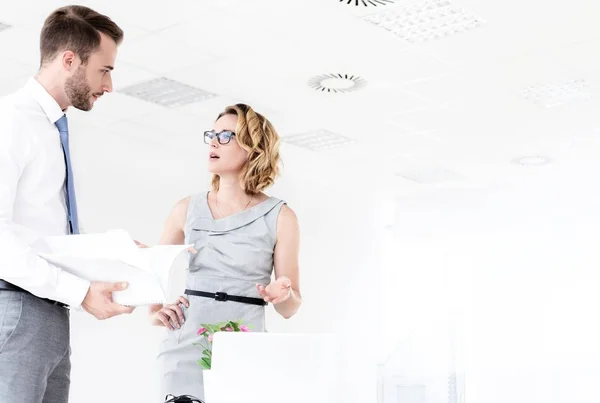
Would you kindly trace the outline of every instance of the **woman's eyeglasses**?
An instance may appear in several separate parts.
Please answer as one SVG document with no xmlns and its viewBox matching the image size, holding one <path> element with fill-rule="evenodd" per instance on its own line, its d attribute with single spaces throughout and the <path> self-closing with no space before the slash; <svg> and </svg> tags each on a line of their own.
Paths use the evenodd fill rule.
<svg viewBox="0 0 600 403">
<path fill-rule="evenodd" d="M 166 398 L 165 403 L 195 403 L 193 402 L 200 403 L 204 403 L 203 401 L 198 398 L 195 397 L 190 395 L 186 395 L 176 396 L 170 394 L 166 396 Z"/>
<path fill-rule="evenodd" d="M 231 140 L 232 137 L 235 136 L 235 133 L 231 131 L 223 131 L 219 133 L 217 133 L 213 131 L 205 131 L 204 134 L 204 141 L 206 144 L 210 144 L 213 138 L 217 137 L 219 144 L 228 144 Z"/>
</svg>

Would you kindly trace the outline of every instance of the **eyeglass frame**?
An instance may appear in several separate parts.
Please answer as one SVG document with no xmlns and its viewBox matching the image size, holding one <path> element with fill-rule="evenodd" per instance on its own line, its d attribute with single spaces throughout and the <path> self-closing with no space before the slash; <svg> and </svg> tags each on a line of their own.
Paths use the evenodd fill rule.
<svg viewBox="0 0 600 403">
<path fill-rule="evenodd" d="M 213 138 L 217 138 L 219 144 L 224 145 L 229 144 L 230 140 L 231 141 L 232 137 L 236 135 L 235 132 L 229 130 L 225 130 L 218 133 L 212 130 L 209 130 L 204 132 L 204 140 L 205 144 L 209 144 L 211 143 Z M 230 133 L 229 137 L 227 141 L 228 142 L 222 142 L 221 139 L 221 134 L 223 134 L 224 133 Z M 212 135 L 214 136 L 208 141 L 207 140 L 211 134 Z"/>
<path fill-rule="evenodd" d="M 179 403 L 177 402 L 186 403 L 191 403 L 195 402 L 200 403 L 204 403 L 203 401 L 198 398 L 194 397 L 195 396 L 187 395 L 175 396 L 171 394 L 168 394 L 165 398 L 165 403 Z"/>
</svg>

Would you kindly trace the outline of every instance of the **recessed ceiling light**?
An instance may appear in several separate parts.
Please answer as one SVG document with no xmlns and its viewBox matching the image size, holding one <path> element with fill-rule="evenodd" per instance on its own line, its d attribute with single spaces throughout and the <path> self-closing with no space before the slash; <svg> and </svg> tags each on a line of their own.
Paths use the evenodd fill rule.
<svg viewBox="0 0 600 403">
<path fill-rule="evenodd" d="M 168 107 L 174 107 L 199 102 L 216 97 L 216 94 L 211 93 L 176 81 L 165 78 L 158 78 L 152 80 L 140 83 L 124 88 L 118 92 L 149 102 Z"/>
<path fill-rule="evenodd" d="M 1 22 L 0 23 L 0 31 L 6 30 L 7 29 L 11 27 L 10 25 L 5 24 Z"/>
<path fill-rule="evenodd" d="M 348 5 L 361 6 L 365 7 L 378 6 L 382 6 L 391 4 L 395 4 L 395 0 L 339 0 L 340 3 L 344 3 Z"/>
<path fill-rule="evenodd" d="M 333 93 L 344 93 L 358 90 L 366 86 L 366 80 L 356 75 L 343 74 L 337 73 L 339 74 L 326 74 L 315 76 L 308 81 L 309 86 L 317 91 Z"/>
<path fill-rule="evenodd" d="M 527 166 L 541 166 L 549 164 L 551 161 L 551 159 L 547 157 L 536 155 L 529 156 L 524 156 L 515 158 L 512 162 L 518 165 Z"/>
<path fill-rule="evenodd" d="M 549 108 L 563 105 L 572 102 L 591 98 L 591 92 L 587 83 L 583 78 L 554 84 L 531 86 L 523 90 L 523 96 L 528 99 L 544 107 Z"/>
<path fill-rule="evenodd" d="M 411 43 L 424 42 L 443 38 L 479 27 L 484 22 L 469 12 L 454 5 L 448 0 L 425 0 L 379 12 L 363 17 L 364 20 L 382 28 Z"/>
<path fill-rule="evenodd" d="M 282 139 L 284 142 L 315 151 L 325 150 L 337 148 L 354 143 L 355 141 L 349 138 L 323 129 L 319 130 L 287 136 Z"/>
</svg>

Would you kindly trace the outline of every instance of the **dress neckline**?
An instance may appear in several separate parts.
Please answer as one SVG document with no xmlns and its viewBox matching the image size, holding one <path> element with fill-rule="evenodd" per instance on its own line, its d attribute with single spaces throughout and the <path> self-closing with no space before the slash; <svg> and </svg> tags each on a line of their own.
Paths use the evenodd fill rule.
<svg viewBox="0 0 600 403">
<path fill-rule="evenodd" d="M 258 207 L 271 200 L 273 197 L 269 197 L 261 202 L 251 207 L 229 215 L 224 217 L 219 218 L 215 218 L 211 209 L 209 202 L 209 198 L 210 190 L 206 192 L 204 199 L 206 206 L 208 212 L 210 216 L 210 218 L 213 222 L 217 222 L 231 219 L 237 216 L 240 216 L 244 214 L 252 211 Z"/>
</svg>

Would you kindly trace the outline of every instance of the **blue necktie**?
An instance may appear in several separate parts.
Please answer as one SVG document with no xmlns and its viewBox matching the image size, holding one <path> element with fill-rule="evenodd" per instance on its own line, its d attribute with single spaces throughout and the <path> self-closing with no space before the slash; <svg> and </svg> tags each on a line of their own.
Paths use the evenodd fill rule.
<svg viewBox="0 0 600 403">
<path fill-rule="evenodd" d="M 66 115 L 63 115 L 55 124 L 59 130 L 61 143 L 64 154 L 66 166 L 66 178 L 67 198 L 68 220 L 69 221 L 71 234 L 79 234 L 78 217 L 73 175 L 71 164 L 68 131 L 68 124 Z"/>
</svg>

